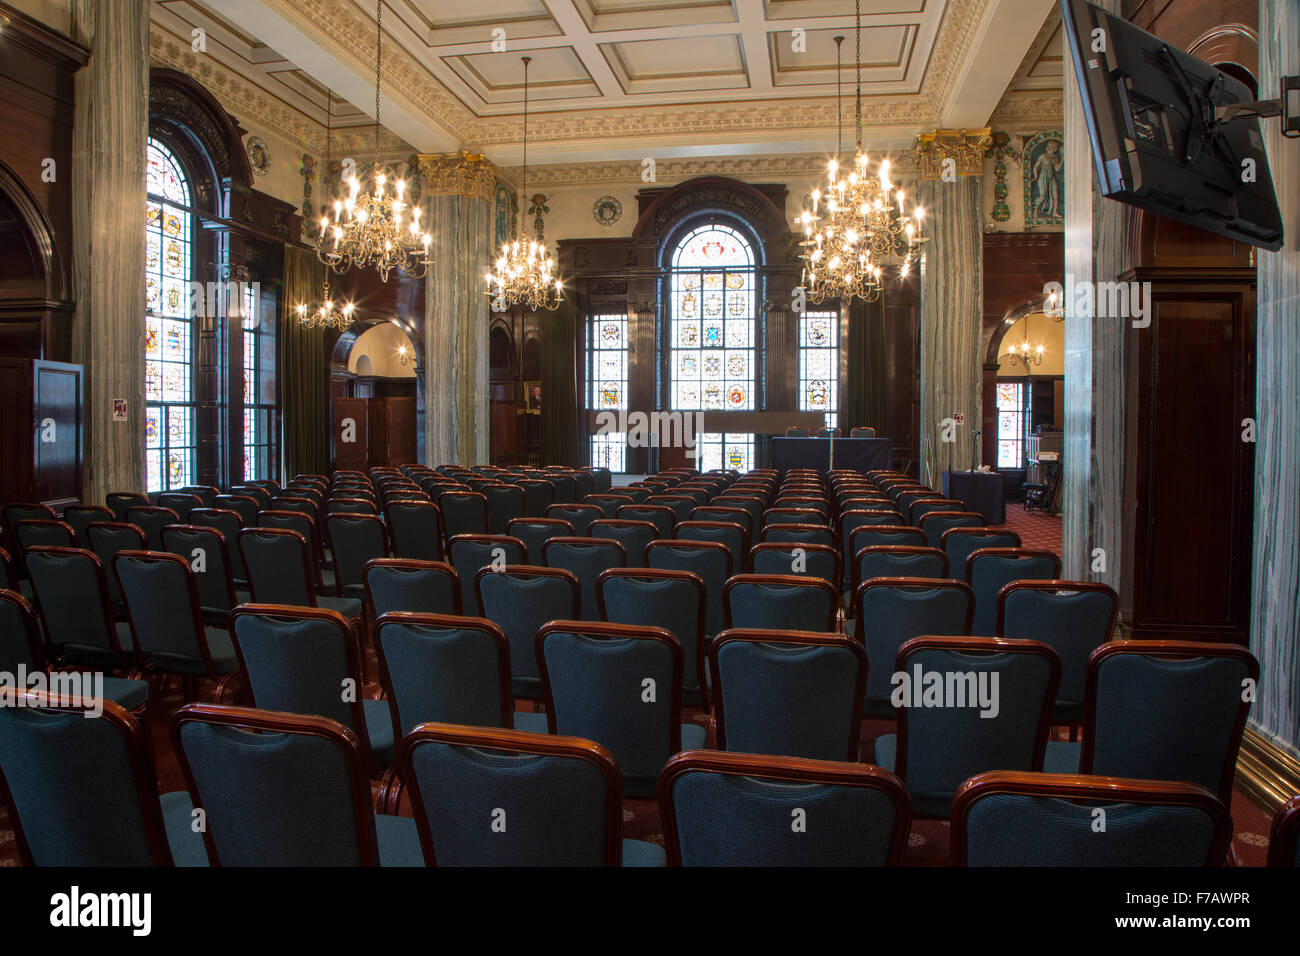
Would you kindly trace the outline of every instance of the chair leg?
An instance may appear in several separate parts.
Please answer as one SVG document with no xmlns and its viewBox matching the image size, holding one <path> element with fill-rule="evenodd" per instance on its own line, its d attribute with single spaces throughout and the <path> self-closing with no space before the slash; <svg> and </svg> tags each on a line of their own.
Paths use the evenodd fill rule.
<svg viewBox="0 0 1300 956">
<path fill-rule="evenodd" d="M 387 815 L 398 815 L 403 784 L 396 763 L 385 770 L 381 779 L 376 801 L 379 813 Z"/>
</svg>

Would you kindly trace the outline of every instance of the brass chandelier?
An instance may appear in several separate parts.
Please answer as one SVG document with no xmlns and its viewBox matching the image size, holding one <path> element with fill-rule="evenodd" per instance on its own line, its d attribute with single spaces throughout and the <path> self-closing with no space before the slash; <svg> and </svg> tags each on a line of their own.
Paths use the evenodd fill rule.
<svg viewBox="0 0 1300 956">
<path fill-rule="evenodd" d="M 880 160 L 874 171 L 868 155 L 862 149 L 861 71 L 861 25 L 860 0 L 855 3 L 856 21 L 856 157 L 846 176 L 840 165 L 838 141 L 836 156 L 828 162 L 828 189 L 812 191 L 812 209 L 803 211 L 798 221 L 804 226 L 802 283 L 807 299 L 818 304 L 828 299 L 854 298 L 872 302 L 880 296 L 884 265 L 897 266 L 899 277 L 906 277 L 920 251 L 923 210 L 918 204 L 910 216 L 904 211 L 905 193 L 892 182 L 888 158 Z M 837 114 L 839 98 L 839 45 L 843 38 L 837 38 Z"/>
<path fill-rule="evenodd" d="M 379 158 L 380 110 L 382 63 L 382 18 L 383 0 L 377 0 L 377 29 L 374 148 L 376 157 L 372 167 L 370 188 L 365 192 L 360 178 L 354 173 L 348 178 L 349 196 L 333 203 L 333 218 L 322 216 L 316 254 L 333 271 L 341 274 L 354 266 L 362 268 L 373 265 L 385 283 L 394 268 L 409 277 L 419 278 L 425 275 L 430 264 L 429 253 L 432 238 L 430 233 L 421 229 L 419 205 L 407 202 L 405 197 L 407 184 L 399 177 L 390 184 Z"/>
<path fill-rule="evenodd" d="M 323 284 L 322 306 L 313 313 L 308 314 L 308 306 L 300 303 L 296 309 L 299 324 L 306 329 L 335 329 L 341 332 L 346 331 L 352 324 L 355 305 L 350 302 L 337 311 L 330 297 L 330 287 L 327 275 Z"/>
<path fill-rule="evenodd" d="M 520 303 L 534 311 L 541 309 L 556 310 L 563 299 L 563 286 L 541 235 L 521 240 L 517 231 L 514 241 L 503 243 L 500 255 L 486 277 L 493 310 L 500 312 Z M 528 110 L 528 66 L 532 58 L 524 55 L 524 97 L 522 194 L 527 202 L 527 132 Z M 520 211 L 521 221 L 525 213 L 525 205 Z"/>
</svg>

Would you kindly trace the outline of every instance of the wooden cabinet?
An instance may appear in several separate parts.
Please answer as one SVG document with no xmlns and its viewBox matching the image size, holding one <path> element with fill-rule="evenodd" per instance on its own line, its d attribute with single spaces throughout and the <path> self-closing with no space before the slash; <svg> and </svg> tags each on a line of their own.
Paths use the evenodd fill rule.
<svg viewBox="0 0 1300 956">
<path fill-rule="evenodd" d="M 41 502 L 57 508 L 80 501 L 82 492 L 83 370 L 80 365 L 31 359 L 1 358 L 0 363 L 0 405 L 5 411 L 0 420 L 0 502 Z"/>
<path fill-rule="evenodd" d="M 332 430 L 332 450 L 335 469 L 363 471 L 375 466 L 395 467 L 417 462 L 416 399 L 411 397 L 366 398 L 335 397 Z"/>
</svg>

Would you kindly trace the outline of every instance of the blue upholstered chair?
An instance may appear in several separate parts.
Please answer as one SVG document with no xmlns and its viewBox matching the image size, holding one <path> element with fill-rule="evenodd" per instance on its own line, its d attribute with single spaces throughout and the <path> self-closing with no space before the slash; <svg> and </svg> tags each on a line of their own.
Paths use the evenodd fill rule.
<svg viewBox="0 0 1300 956">
<path fill-rule="evenodd" d="M 238 545 L 238 532 L 242 527 L 256 524 L 256 512 L 247 520 L 237 511 L 225 508 L 197 508 L 190 512 L 190 524 L 195 527 L 211 529 L 221 534 L 225 541 L 230 573 L 237 589 L 246 586 L 247 574 Z M 252 499 L 243 499 L 251 505 Z M 219 498 L 230 498 L 233 496 L 219 496 Z"/>
<path fill-rule="evenodd" d="M 614 568 L 601 573 L 598 583 L 598 596 L 601 619 L 609 622 L 662 628 L 672 633 L 682 647 L 684 667 L 683 680 L 683 703 L 708 706 L 709 700 L 704 661 L 707 595 L 703 581 L 692 572 L 639 568 Z"/>
<path fill-rule="evenodd" d="M 376 617 L 395 611 L 458 615 L 462 613 L 462 593 L 458 573 L 450 565 L 443 562 L 396 558 L 379 558 L 368 561 L 363 571 L 364 588 L 371 611 Z"/>
<path fill-rule="evenodd" d="M 851 535 L 845 542 L 844 556 L 847 571 L 851 572 L 855 569 L 853 559 L 863 548 L 882 545 L 898 545 L 918 547 L 926 547 L 926 537 L 919 529 L 904 525 L 887 525 L 866 525 L 855 528 Z M 953 567 L 950 561 L 949 567 Z"/>
<path fill-rule="evenodd" d="M 28 674 L 49 671 L 45 649 L 33 606 L 18 592 L 0 587 L 0 671 L 14 676 L 22 666 Z M 143 680 L 101 675 L 101 695 L 127 710 L 142 712 L 149 699 L 149 685 Z M 124 663 L 126 658 L 119 654 L 117 660 Z M 105 619 L 111 630 L 111 619 Z M 57 643 L 51 641 L 52 646 L 59 647 Z"/>
<path fill-rule="evenodd" d="M 663 849 L 648 842 L 622 839 L 622 780 L 617 763 L 608 750 L 591 740 L 428 722 L 409 733 L 398 747 L 403 779 L 407 782 L 427 865 L 451 866 L 664 866 L 666 859 Z"/>
<path fill-rule="evenodd" d="M 187 525 L 171 525 L 163 529 L 164 550 L 187 561 L 193 571 L 199 596 L 202 616 L 205 624 L 224 628 L 230 610 L 237 604 L 249 599 L 248 592 L 238 593 L 235 587 L 228 544 L 224 535 L 212 528 Z"/>
<path fill-rule="evenodd" d="M 466 534 L 457 536 L 449 541 L 447 548 L 449 563 L 456 569 L 460 581 L 462 610 L 471 612 L 475 609 L 477 601 L 474 589 L 475 578 L 480 569 L 486 567 L 502 568 L 507 565 L 519 565 L 528 563 L 527 549 L 523 541 L 506 535 Z"/>
<path fill-rule="evenodd" d="M 148 505 L 141 506 L 137 505 L 127 508 L 127 521 L 139 527 L 144 534 L 147 548 L 151 550 L 164 550 L 162 539 L 162 529 L 168 525 L 179 523 L 180 519 L 177 513 L 170 508 Z"/>
<path fill-rule="evenodd" d="M 959 510 L 934 509 L 926 511 L 913 523 L 923 531 L 929 546 L 942 549 L 943 535 L 952 528 L 983 526 L 985 519 L 978 513 Z"/>
<path fill-rule="evenodd" d="M 855 588 L 864 582 L 877 577 L 917 577 L 941 579 L 948 577 L 949 569 L 946 557 L 939 549 L 926 546 L 888 545 L 873 545 L 862 549 L 854 555 L 853 584 Z"/>
<path fill-rule="evenodd" d="M 683 749 L 703 748 L 707 734 L 702 726 L 681 723 L 683 656 L 681 645 L 671 633 L 660 628 L 577 621 L 551 621 L 539 629 L 535 644 L 545 696 L 549 732 L 593 740 L 611 751 L 623 773 L 625 793 L 632 797 L 652 797 L 659 772 L 669 757 Z"/>
<path fill-rule="evenodd" d="M 785 437 L 810 437 L 811 433 L 809 428 L 805 426 L 788 426 L 785 431 Z"/>
<path fill-rule="evenodd" d="M 604 518 L 615 518 L 618 507 L 635 503 L 630 496 L 611 493 L 594 493 L 585 497 L 581 503 L 599 507 Z"/>
<path fill-rule="evenodd" d="M 835 586 L 821 579 L 788 575 L 738 574 L 730 577 L 723 589 L 726 628 L 752 628 L 817 632 L 833 632 L 837 630 L 836 615 L 839 605 L 839 595 Z"/>
<path fill-rule="evenodd" d="M 329 515 L 326 521 L 333 554 L 336 596 L 360 599 L 365 595 L 363 571 L 368 561 L 389 556 L 390 548 L 387 529 L 382 519 L 373 514 L 337 513 Z"/>
<path fill-rule="evenodd" d="M 937 580 L 909 577 L 880 577 L 863 583 L 855 589 L 850 615 L 854 622 L 850 632 L 865 650 L 870 663 L 864 707 L 864 714 L 879 717 L 894 717 L 896 712 L 891 702 L 893 664 L 900 648 L 908 641 L 921 636 L 955 636 L 967 634 L 974 609 L 974 597 L 968 585 L 956 580 Z"/>
<path fill-rule="evenodd" d="M 478 614 L 497 624 L 505 634 L 509 643 L 513 695 L 539 701 L 544 694 L 536 657 L 535 640 L 538 631 L 547 621 L 578 618 L 581 611 L 581 587 L 576 575 L 563 569 L 532 566 L 507 566 L 504 570 L 481 569 L 475 579 Z"/>
<path fill-rule="evenodd" d="M 724 522 L 687 520 L 679 522 L 676 526 L 674 536 L 677 540 L 690 541 L 715 542 L 727 547 L 732 557 L 732 568 L 735 573 L 746 569 L 750 541 L 750 537 L 744 526 L 736 523 Z"/>
<path fill-rule="evenodd" d="M 14 537 L 19 546 L 20 553 L 24 554 L 30 547 L 41 546 L 71 548 L 78 546 L 77 535 L 71 526 L 62 521 L 42 519 L 26 519 L 17 522 L 14 526 Z"/>
<path fill-rule="evenodd" d="M 1271 867 L 1300 867 L 1300 795 L 1291 799 L 1280 808 L 1275 816 L 1271 827 L 1267 865 Z"/>
<path fill-rule="evenodd" d="M 26 521 L 57 521 L 57 514 L 47 505 L 39 503 L 25 503 L 19 502 L 6 504 L 3 509 L 4 526 L 11 538 L 15 539 L 15 529 L 19 522 Z"/>
<path fill-rule="evenodd" d="M 883 769 L 865 764 L 706 751 L 682 753 L 670 760 L 659 777 L 658 794 L 669 866 L 797 866 L 850 867 L 902 865 L 912 818 L 908 796 L 901 780 Z"/>
<path fill-rule="evenodd" d="M 756 574 L 785 574 L 802 575 L 822 579 L 837 587 L 841 574 L 839 553 L 832 547 L 825 545 L 772 542 L 755 544 L 750 550 L 748 563 L 751 571 Z"/>
<path fill-rule="evenodd" d="M 134 506 L 146 506 L 150 504 L 148 497 L 143 494 L 132 492 L 111 492 L 106 494 L 105 501 L 106 506 L 113 512 L 114 516 L 113 520 L 120 523 L 126 523 L 128 519 L 126 513 L 128 508 Z"/>
<path fill-rule="evenodd" d="M 1119 598 L 1113 588 L 1098 582 L 1042 581 L 1015 581 L 1003 587 L 998 596 L 996 632 L 998 637 L 1036 639 L 1052 646 L 1062 660 L 1062 676 L 1052 720 L 1058 723 L 1080 723 L 1083 719 L 1087 663 L 1093 650 L 1111 639 L 1118 618 Z"/>
<path fill-rule="evenodd" d="M 582 470 L 591 474 L 593 478 L 593 493 L 598 494 L 610 493 L 612 486 L 612 474 L 609 468 L 601 467 L 585 466 Z"/>
<path fill-rule="evenodd" d="M 899 511 L 889 507 L 878 507 L 876 508 L 853 508 L 841 511 L 839 518 L 840 541 L 850 546 L 855 532 L 859 528 L 873 526 L 909 526 Z"/>
<path fill-rule="evenodd" d="M 525 516 L 536 518 L 544 517 L 548 506 L 555 502 L 555 487 L 548 481 L 537 478 L 520 478 L 517 483 L 524 493 L 525 497 Z"/>
<path fill-rule="evenodd" d="M 369 776 L 378 779 L 395 761 L 395 725 L 388 701 L 366 699 L 362 692 L 361 650 L 354 625 L 337 613 L 328 609 L 245 603 L 230 615 L 231 632 L 248 688 L 248 700 L 261 710 L 313 715 L 337 721 L 359 737 Z"/>
<path fill-rule="evenodd" d="M 821 516 L 823 522 L 829 522 L 831 511 L 831 507 L 829 502 L 822 492 L 784 492 L 773 502 L 772 507 L 780 509 L 786 508 L 815 511 Z"/>
<path fill-rule="evenodd" d="M 144 550 L 146 545 L 143 531 L 136 526 L 125 522 L 92 522 L 87 528 L 88 546 L 98 557 L 104 569 L 110 602 L 114 609 L 115 616 L 125 618 L 125 610 L 119 585 L 116 577 L 111 570 L 113 557 L 122 550 Z"/>
<path fill-rule="evenodd" d="M 237 658 L 229 633 L 224 629 L 204 625 L 195 575 L 187 561 L 174 554 L 149 551 L 123 551 L 113 556 L 112 571 L 119 583 L 126 607 L 137 663 L 140 669 L 181 676 L 187 683 L 205 677 L 214 684 L 214 699 L 221 702 L 239 670 Z"/>
<path fill-rule="evenodd" d="M 350 497 L 337 494 L 330 497 L 325 503 L 325 512 L 328 517 L 337 514 L 377 515 L 378 511 L 376 503 L 371 497 Z"/>
<path fill-rule="evenodd" d="M 356 598 L 319 595 L 313 578 L 309 544 L 301 534 L 291 529 L 260 527 L 240 529 L 238 543 L 249 577 L 248 581 L 252 601 L 256 603 L 324 608 L 338 612 L 349 620 L 360 621 L 362 614 L 362 601 Z"/>
<path fill-rule="evenodd" d="M 1199 867 L 1224 865 L 1234 826 L 1227 808 L 1215 794 L 1200 785 L 1124 778 L 996 771 L 978 774 L 960 785 L 951 804 L 951 851 L 953 866 L 1106 867 L 1135 866 Z"/>
<path fill-rule="evenodd" d="M 1048 772 L 1094 774 L 1196 783 L 1216 793 L 1226 805 L 1231 799 L 1238 750 L 1250 705 L 1246 688 L 1258 684 L 1259 664 L 1246 648 L 1234 644 L 1184 641 L 1110 641 L 1092 651 L 1085 673 L 1083 743 L 1054 742 L 1048 745 L 1044 769 Z"/>
<path fill-rule="evenodd" d="M 675 524 L 689 520 L 690 512 L 700 503 L 692 496 L 670 492 L 651 496 L 646 499 L 644 506 L 655 506 L 668 508 L 672 512 Z"/>
<path fill-rule="evenodd" d="M 548 473 L 545 478 L 553 487 L 553 500 L 557 503 L 574 503 L 578 501 L 577 481 L 569 474 Z"/>
<path fill-rule="evenodd" d="M 850 431 L 850 438 L 863 438 L 876 437 L 876 429 L 871 426 L 853 426 Z"/>
<path fill-rule="evenodd" d="M 403 500 L 388 503 L 383 510 L 390 533 L 394 557 L 428 561 L 439 561 L 443 559 L 440 510 L 432 502 Z"/>
<path fill-rule="evenodd" d="M 492 621 L 479 617 L 393 612 L 379 618 L 376 627 L 382 679 L 401 736 L 427 721 L 486 727 L 508 727 L 538 733 L 547 732 L 546 717 L 539 713 L 514 713 L 509 642 L 503 630 Z"/>
<path fill-rule="evenodd" d="M 617 487 L 617 494 L 631 498 L 634 504 L 643 504 L 652 493 L 652 490 L 635 483 Z M 617 518 L 617 511 L 615 515 Z"/>
<path fill-rule="evenodd" d="M 862 701 L 867 677 L 867 656 L 861 645 L 842 635 L 760 629 L 733 629 L 722 632 L 709 646 L 708 654 L 717 726 L 717 749 L 827 760 L 857 760 L 859 755 Z"/>
<path fill-rule="evenodd" d="M 691 572 L 701 579 L 706 591 L 706 635 L 711 638 L 726 628 L 724 588 L 733 571 L 731 552 L 722 544 L 707 542 L 691 542 L 672 540 L 655 540 L 645 547 L 645 563 L 648 568 Z"/>
<path fill-rule="evenodd" d="M 964 575 L 968 557 L 976 550 L 987 548 L 1018 548 L 1022 546 L 1021 538 L 1017 533 L 999 528 L 985 527 L 955 527 L 943 532 L 940 546 L 948 559 L 949 568 L 957 575 Z"/>
<path fill-rule="evenodd" d="M 1052 708 L 1060 675 L 1060 662 L 1050 647 L 1037 641 L 1012 641 L 993 638 L 928 636 L 907 641 L 899 650 L 894 665 L 898 733 L 879 736 L 874 743 L 874 763 L 896 773 L 907 785 L 916 815 L 946 819 L 954 792 L 968 777 L 991 770 L 1042 771 Z"/>
<path fill-rule="evenodd" d="M 815 544 L 834 547 L 836 539 L 835 533 L 829 526 L 812 524 L 778 524 L 765 525 L 760 534 L 760 543 L 792 543 Z"/>
<path fill-rule="evenodd" d="M 563 503 L 549 505 L 546 511 L 546 517 L 566 521 L 574 528 L 574 536 L 587 537 L 587 530 L 592 522 L 605 516 L 605 512 L 600 506 L 592 504 Z"/>
<path fill-rule="evenodd" d="M 567 474 L 575 481 L 575 501 L 580 501 L 595 492 L 595 479 L 590 471 L 584 469 L 568 470 Z"/>
<path fill-rule="evenodd" d="M 542 546 L 546 540 L 555 537 L 574 537 L 574 528 L 569 522 L 556 518 L 526 516 L 514 519 L 508 523 L 507 534 L 524 542 L 527 554 L 527 560 L 535 565 L 540 565 L 542 560 Z"/>
<path fill-rule="evenodd" d="M 610 568 L 627 566 L 627 556 L 622 544 L 618 541 L 585 537 L 550 538 L 543 544 L 542 555 L 544 565 L 570 571 L 579 581 L 582 596 L 580 617 L 584 620 L 593 621 L 599 620 L 598 581 L 600 574 Z"/>
<path fill-rule="evenodd" d="M 189 485 L 176 490 L 182 493 L 187 493 L 195 496 L 200 499 L 200 503 L 199 507 L 211 508 L 216 506 L 216 499 L 219 494 L 219 489 L 213 486 L 207 485 Z"/>
<path fill-rule="evenodd" d="M 749 518 L 747 526 L 753 540 L 761 529 L 762 523 L 762 515 L 767 506 L 767 499 L 757 494 L 736 493 L 733 485 L 726 494 L 715 497 L 707 507 L 716 509 L 727 508 L 735 508 L 745 511 Z"/>
<path fill-rule="evenodd" d="M 30 690 L 21 694 L 12 688 L 0 689 L 0 795 L 4 793 L 20 861 L 26 866 L 89 867 L 206 866 L 201 837 L 191 830 L 193 806 L 185 791 L 158 795 L 147 729 L 123 708 L 108 700 L 75 701 Z"/>
<path fill-rule="evenodd" d="M 110 522 L 116 520 L 111 510 L 104 506 L 92 505 L 69 505 L 64 508 L 63 519 L 73 530 L 76 535 L 77 547 L 89 548 L 87 529 L 90 522 Z"/>
<path fill-rule="evenodd" d="M 588 528 L 587 536 L 591 538 L 617 541 L 624 549 L 628 567 L 635 568 L 645 567 L 645 548 L 656 539 L 657 529 L 650 522 L 613 518 L 594 520 Z"/>
<path fill-rule="evenodd" d="M 764 512 L 762 522 L 764 529 L 774 525 L 801 525 L 824 526 L 829 528 L 828 519 L 819 511 L 806 508 L 787 508 L 769 507 Z"/>
<path fill-rule="evenodd" d="M 964 503 L 960 500 L 945 498 L 937 495 L 935 496 L 913 500 L 909 509 L 905 513 L 908 519 L 908 523 L 914 526 L 921 527 L 920 521 L 928 514 L 938 512 L 952 512 L 967 513 Z M 982 518 L 979 524 L 983 523 Z"/>
<path fill-rule="evenodd" d="M 424 864 L 414 820 L 374 813 L 365 757 L 358 736 L 341 723 L 322 717 L 235 707 L 188 705 L 172 715 L 171 738 L 193 802 L 205 810 L 206 827 L 201 839 L 213 866 L 420 866 Z"/>
<path fill-rule="evenodd" d="M 1052 551 L 1020 548 L 981 548 L 971 553 L 967 559 L 965 578 L 976 595 L 976 606 L 971 634 L 989 636 L 996 632 L 996 615 L 998 594 L 1005 585 L 1018 580 L 1054 580 L 1060 577 L 1061 562 L 1059 556 Z"/>
<path fill-rule="evenodd" d="M 271 494 L 265 489 L 252 484 L 231 486 L 231 494 L 253 499 L 257 505 L 257 510 L 265 510 L 270 508 Z"/>
<path fill-rule="evenodd" d="M 647 521 L 654 525 L 657 530 L 657 538 L 662 539 L 672 538 L 677 521 L 673 510 L 663 505 L 658 505 L 647 503 L 621 506 L 616 513 L 617 519 Z"/>
<path fill-rule="evenodd" d="M 465 489 L 445 491 L 437 497 L 435 502 L 440 510 L 442 521 L 442 536 L 444 545 L 456 536 L 467 534 L 487 534 L 489 526 L 486 497 L 482 493 Z"/>
<path fill-rule="evenodd" d="M 256 527 L 260 529 L 285 530 L 293 531 L 302 537 L 307 546 L 307 575 L 313 590 L 320 594 L 334 595 L 336 591 L 333 571 L 324 569 L 324 546 L 320 529 L 315 519 L 308 513 L 272 509 L 258 513 Z"/>
<path fill-rule="evenodd" d="M 756 528 L 758 519 L 747 509 L 728 505 L 711 504 L 713 503 L 693 508 L 689 516 L 689 522 L 726 523 L 740 525 L 745 531 L 748 538 L 752 541 Z"/>
<path fill-rule="evenodd" d="M 161 492 L 157 497 L 156 503 L 159 507 L 168 508 L 175 512 L 179 519 L 179 523 L 188 523 L 189 512 L 197 507 L 206 507 L 205 502 L 198 496 L 189 492 L 177 491 Z"/>
<path fill-rule="evenodd" d="M 490 532 L 494 534 L 508 534 L 507 528 L 510 521 L 525 515 L 525 492 L 516 485 L 499 482 L 483 487 L 482 492 L 486 500 Z"/>
</svg>

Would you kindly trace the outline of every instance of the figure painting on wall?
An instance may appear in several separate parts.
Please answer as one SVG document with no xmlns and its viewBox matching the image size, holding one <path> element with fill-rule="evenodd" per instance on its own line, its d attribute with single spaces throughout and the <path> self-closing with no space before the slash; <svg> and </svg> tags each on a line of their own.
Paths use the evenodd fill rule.
<svg viewBox="0 0 1300 956">
<path fill-rule="evenodd" d="M 1046 131 L 1029 139 L 1024 149 L 1025 191 L 1025 225 L 1064 225 L 1064 170 L 1063 137 L 1059 131 Z"/>
<path fill-rule="evenodd" d="M 495 190 L 495 242 L 494 247 L 498 248 L 503 244 L 512 240 L 515 236 L 515 226 L 518 210 L 518 199 L 514 191 L 503 181 L 498 181 Z"/>
</svg>

